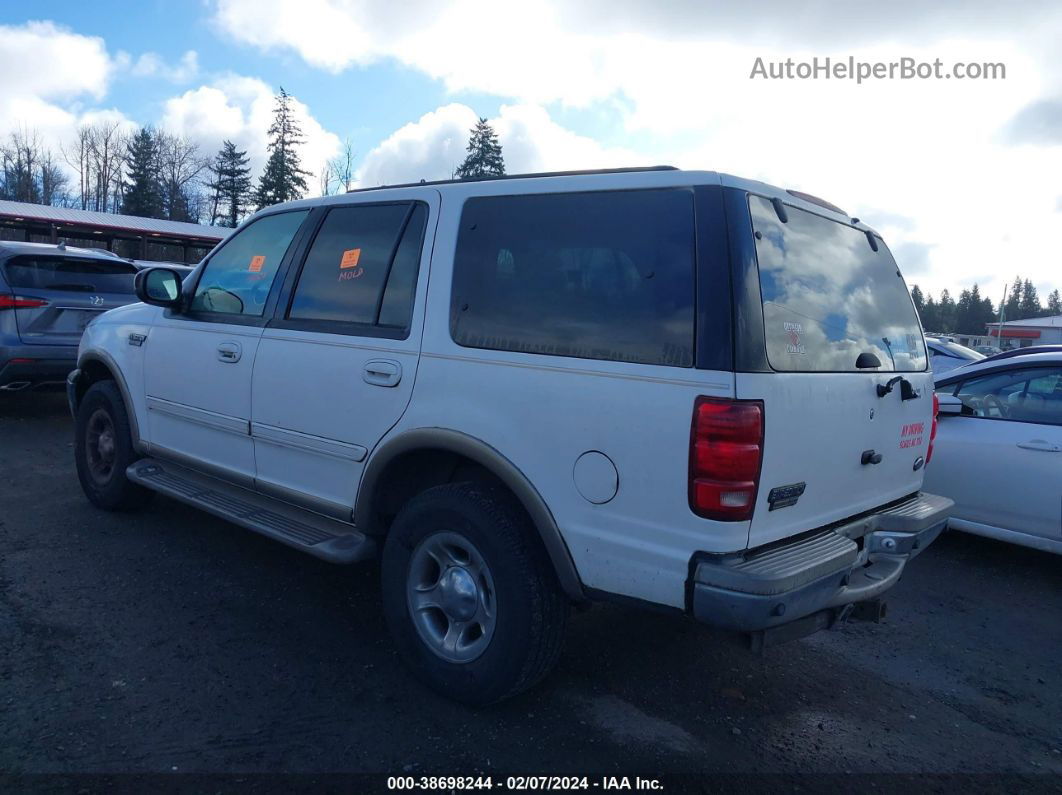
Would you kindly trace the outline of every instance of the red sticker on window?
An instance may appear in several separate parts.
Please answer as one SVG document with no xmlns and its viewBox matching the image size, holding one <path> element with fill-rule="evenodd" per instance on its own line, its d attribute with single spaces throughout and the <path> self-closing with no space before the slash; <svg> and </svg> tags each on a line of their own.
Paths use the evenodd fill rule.
<svg viewBox="0 0 1062 795">
<path fill-rule="evenodd" d="M 252 257 L 248 269 L 250 272 L 257 273 L 261 272 L 265 262 L 266 257 L 263 255 L 257 255 Z"/>
<path fill-rule="evenodd" d="M 340 263 L 340 268 L 344 269 L 357 267 L 360 258 L 361 248 L 354 248 L 356 249 L 344 250 Z"/>
</svg>

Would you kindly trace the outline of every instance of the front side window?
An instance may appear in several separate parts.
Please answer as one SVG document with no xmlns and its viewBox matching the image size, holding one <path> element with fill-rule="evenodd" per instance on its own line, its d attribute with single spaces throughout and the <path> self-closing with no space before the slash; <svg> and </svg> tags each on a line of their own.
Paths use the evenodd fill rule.
<svg viewBox="0 0 1062 795">
<path fill-rule="evenodd" d="M 329 210 L 310 248 L 293 295 L 287 318 L 293 320 L 379 325 L 404 328 L 408 323 L 422 246 L 427 208 L 422 203 L 403 203 L 382 205 L 359 205 L 333 208 Z"/>
<path fill-rule="evenodd" d="M 770 201 L 757 195 L 749 198 L 758 261 L 767 353 L 771 367 L 777 371 L 814 372 L 861 372 L 856 363 L 862 353 L 873 354 L 881 364 L 879 371 L 909 372 L 926 370 L 927 357 L 918 318 L 906 287 L 890 252 L 881 240 L 875 239 L 876 252 L 863 230 L 786 205 L 787 220 L 783 222 Z"/>
<path fill-rule="evenodd" d="M 99 293 L 132 295 L 134 291 L 133 284 L 136 268 L 127 262 L 57 257 L 41 257 L 25 256 L 13 258 L 5 265 L 5 275 L 10 287 L 43 290 L 56 290 L 83 293 Z"/>
<path fill-rule="evenodd" d="M 452 338 L 461 346 L 563 356 L 689 367 L 693 364 L 694 318 L 694 213 L 692 192 L 680 189 L 470 198 L 464 206 L 455 257 L 450 327 Z"/>
<path fill-rule="evenodd" d="M 257 219 L 227 240 L 208 261 L 197 286 L 191 305 L 191 311 L 207 312 L 260 317 L 264 311 L 266 301 L 280 265 L 298 230 L 309 211 L 304 210 L 274 214 Z"/>
<path fill-rule="evenodd" d="M 963 402 L 963 414 L 968 416 L 1055 425 L 1062 425 L 1062 368 L 1026 368 L 993 373 L 968 379 L 959 384 L 953 393 Z"/>
</svg>

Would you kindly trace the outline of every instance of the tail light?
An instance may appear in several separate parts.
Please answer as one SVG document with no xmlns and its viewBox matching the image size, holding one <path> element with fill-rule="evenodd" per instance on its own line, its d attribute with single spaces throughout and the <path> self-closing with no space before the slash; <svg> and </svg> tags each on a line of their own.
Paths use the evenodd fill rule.
<svg viewBox="0 0 1062 795">
<path fill-rule="evenodd" d="M 939 405 L 939 398 L 935 392 L 933 395 L 933 413 L 931 427 L 931 431 L 928 448 L 925 461 L 926 465 L 930 463 L 933 453 L 935 439 L 937 432 Z"/>
<path fill-rule="evenodd" d="M 43 299 L 0 293 L 0 309 L 33 308 L 38 308 L 48 305 L 48 301 Z"/>
<path fill-rule="evenodd" d="M 750 519 L 754 510 L 761 467 L 764 423 L 763 401 L 744 401 L 701 397 L 697 398 L 694 407 L 690 448 L 689 481 L 689 500 L 691 509 L 699 516 L 720 521 L 737 521 Z"/>
</svg>

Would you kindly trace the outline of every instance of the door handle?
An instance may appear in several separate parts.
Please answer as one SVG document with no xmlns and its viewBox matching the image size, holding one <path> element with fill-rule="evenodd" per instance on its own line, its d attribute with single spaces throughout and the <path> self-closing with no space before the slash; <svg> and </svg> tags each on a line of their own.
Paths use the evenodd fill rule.
<svg viewBox="0 0 1062 795">
<path fill-rule="evenodd" d="M 240 344 L 235 342 L 226 342 L 218 345 L 217 350 L 217 356 L 218 360 L 227 363 L 234 363 L 239 361 L 242 353 Z"/>
<path fill-rule="evenodd" d="M 363 368 L 363 378 L 365 382 L 373 385 L 385 387 L 393 387 L 398 385 L 402 377 L 402 368 L 398 361 L 377 359 L 368 361 Z"/>
<path fill-rule="evenodd" d="M 1042 440 L 1035 439 L 1025 442 L 1017 443 L 1017 447 L 1024 449 L 1047 452 L 1062 452 L 1062 447 L 1050 443 Z"/>
</svg>

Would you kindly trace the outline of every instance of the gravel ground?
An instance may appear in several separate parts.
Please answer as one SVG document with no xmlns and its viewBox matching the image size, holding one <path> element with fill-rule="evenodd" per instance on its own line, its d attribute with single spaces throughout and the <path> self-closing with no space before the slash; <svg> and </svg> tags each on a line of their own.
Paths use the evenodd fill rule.
<svg viewBox="0 0 1062 795">
<path fill-rule="evenodd" d="M 499 706 L 477 711 L 448 702 L 420 686 L 403 669 L 384 630 L 375 566 L 334 567 L 161 497 L 140 514 L 116 515 L 94 510 L 81 495 L 72 461 L 72 426 L 61 393 L 0 394 L 0 772 L 8 774 L 238 773 L 253 774 L 353 772 L 414 775 L 495 774 L 688 775 L 683 781 L 720 781 L 713 776 L 777 774 L 769 781 L 865 791 L 868 779 L 831 777 L 845 773 L 872 775 L 877 790 L 953 789 L 954 780 L 924 774 L 958 774 L 965 790 L 1010 788 L 1058 791 L 1062 775 L 1062 557 L 949 532 L 913 564 L 889 598 L 889 619 L 882 625 L 854 623 L 753 656 L 734 642 L 681 617 L 604 604 L 574 615 L 558 670 L 534 691 Z M 30 776 L 20 786 L 63 781 Z"/>
</svg>

